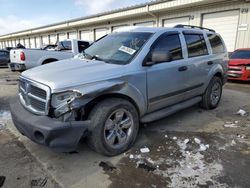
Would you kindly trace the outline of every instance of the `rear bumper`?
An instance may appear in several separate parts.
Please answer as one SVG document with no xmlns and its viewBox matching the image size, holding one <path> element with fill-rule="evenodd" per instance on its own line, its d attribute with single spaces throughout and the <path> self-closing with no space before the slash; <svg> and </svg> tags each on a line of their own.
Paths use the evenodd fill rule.
<svg viewBox="0 0 250 188">
<path fill-rule="evenodd" d="M 46 116 L 41 116 L 35 115 L 26 110 L 20 103 L 18 99 L 16 98 L 12 100 L 10 105 L 11 109 L 11 113 L 13 122 L 16 127 L 21 133 L 29 138 L 36 143 L 44 145 L 49 147 L 57 151 L 62 152 L 67 152 L 75 150 L 80 140 L 89 127 L 90 121 L 78 121 L 64 122 L 53 119 Z"/>
<path fill-rule="evenodd" d="M 9 63 L 8 65 L 11 70 L 14 71 L 21 71 L 26 70 L 26 68 L 25 64 L 13 63 Z"/>
</svg>

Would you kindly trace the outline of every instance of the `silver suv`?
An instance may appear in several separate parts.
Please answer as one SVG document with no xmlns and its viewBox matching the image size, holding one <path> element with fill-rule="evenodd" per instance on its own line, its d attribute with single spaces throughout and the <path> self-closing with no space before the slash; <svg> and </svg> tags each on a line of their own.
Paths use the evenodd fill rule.
<svg viewBox="0 0 250 188">
<path fill-rule="evenodd" d="M 204 109 L 212 109 L 217 107 L 221 98 L 223 84 L 226 80 L 228 54 L 224 43 L 219 34 L 212 30 L 193 26 L 179 25 L 173 28 L 152 28 L 130 27 L 121 29 L 100 39 L 94 43 L 76 58 L 62 61 L 42 66 L 23 72 L 20 78 L 19 95 L 11 104 L 11 111 L 14 124 L 20 132 L 35 142 L 63 152 L 75 150 L 81 138 L 85 137 L 90 146 L 96 151 L 109 156 L 120 154 L 130 148 L 136 139 L 139 128 L 139 124 L 153 121 L 165 117 L 199 102 Z"/>
</svg>

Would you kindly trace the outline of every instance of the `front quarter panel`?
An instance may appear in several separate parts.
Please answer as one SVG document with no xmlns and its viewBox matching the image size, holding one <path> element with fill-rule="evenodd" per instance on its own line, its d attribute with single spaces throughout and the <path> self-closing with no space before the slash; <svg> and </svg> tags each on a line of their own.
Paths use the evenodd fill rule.
<svg viewBox="0 0 250 188">
<path fill-rule="evenodd" d="M 72 104 L 72 108 L 74 109 L 78 109 L 85 106 L 88 103 L 99 97 L 106 95 L 118 94 L 121 95 L 128 97 L 135 103 L 140 115 L 144 114 L 146 112 L 147 108 L 147 104 L 145 98 L 143 94 L 140 90 L 130 83 L 124 80 L 109 80 L 107 81 L 101 81 L 99 82 L 86 85 L 85 86 L 76 88 L 78 92 L 82 93 L 82 97 L 75 99 L 73 103 Z"/>
</svg>

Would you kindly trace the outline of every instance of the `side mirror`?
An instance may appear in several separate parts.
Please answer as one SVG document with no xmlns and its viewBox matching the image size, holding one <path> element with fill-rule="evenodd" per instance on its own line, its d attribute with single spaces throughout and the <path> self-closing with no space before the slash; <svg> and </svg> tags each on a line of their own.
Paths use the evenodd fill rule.
<svg viewBox="0 0 250 188">
<path fill-rule="evenodd" d="M 150 52 L 146 61 L 144 64 L 144 66 L 151 66 L 155 64 L 166 62 L 167 62 L 171 61 L 172 57 L 171 58 L 171 53 L 165 49 L 156 49 L 158 50 L 154 50 Z"/>
</svg>

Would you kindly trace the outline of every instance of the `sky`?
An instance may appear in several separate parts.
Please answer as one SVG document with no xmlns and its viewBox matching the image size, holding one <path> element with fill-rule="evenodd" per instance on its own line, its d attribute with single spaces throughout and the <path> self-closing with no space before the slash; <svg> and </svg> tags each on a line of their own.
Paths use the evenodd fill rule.
<svg viewBox="0 0 250 188">
<path fill-rule="evenodd" d="M 151 0 L 0 0 L 0 35 L 36 27 L 67 20 L 81 17 L 95 14 L 119 8 L 125 7 L 142 3 L 148 2 Z"/>
</svg>

